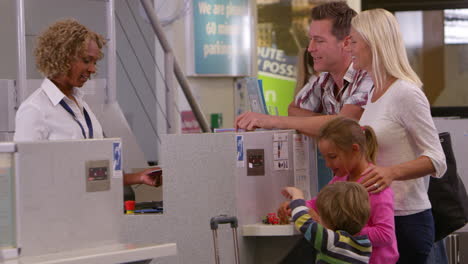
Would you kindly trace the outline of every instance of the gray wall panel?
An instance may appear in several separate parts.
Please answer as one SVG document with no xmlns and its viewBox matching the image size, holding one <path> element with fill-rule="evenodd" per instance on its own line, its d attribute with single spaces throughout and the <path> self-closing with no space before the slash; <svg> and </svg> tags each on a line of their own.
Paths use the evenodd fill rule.
<svg viewBox="0 0 468 264">
<path fill-rule="evenodd" d="M 118 231 L 121 226 L 122 200 L 115 197 L 122 197 L 122 178 L 110 178 L 111 189 L 107 191 L 86 193 L 85 162 L 89 160 L 110 160 L 111 165 L 113 154 L 112 143 L 119 139 L 110 139 L 108 140 L 95 140 L 60 142 L 17 143 L 17 151 L 15 155 L 16 171 L 20 199 L 17 204 L 20 218 L 18 220 L 20 231 L 18 240 L 22 249 L 22 256 L 28 256 L 51 253 L 75 249 L 90 248 L 111 243 L 116 244 L 119 240 Z"/>
</svg>

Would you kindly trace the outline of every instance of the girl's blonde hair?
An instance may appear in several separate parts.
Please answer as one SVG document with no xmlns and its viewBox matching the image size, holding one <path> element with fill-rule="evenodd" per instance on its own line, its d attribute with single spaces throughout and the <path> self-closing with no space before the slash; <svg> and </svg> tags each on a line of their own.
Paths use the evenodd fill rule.
<svg viewBox="0 0 468 264">
<path fill-rule="evenodd" d="M 80 23 L 73 19 L 64 19 L 56 22 L 47 28 L 38 38 L 35 52 L 37 69 L 47 77 L 52 78 L 62 74 L 67 74 L 71 68 L 71 64 L 76 57 L 84 54 L 89 41 L 95 41 L 100 50 L 102 49 L 106 42 L 103 36 L 92 31 Z M 102 52 L 100 51 L 98 60 L 103 57 Z"/>
<path fill-rule="evenodd" d="M 370 162 L 375 163 L 377 154 L 378 145 L 376 136 L 374 130 L 369 126 L 360 126 L 357 121 L 343 117 L 336 117 L 324 125 L 319 132 L 318 141 L 326 139 L 332 142 L 340 149 L 346 152 L 352 151 L 352 145 L 357 144 L 360 148 L 367 161 Z"/>
<path fill-rule="evenodd" d="M 375 77 L 376 87 L 382 87 L 384 83 L 389 76 L 408 81 L 413 83 L 420 87 L 422 86 L 422 82 L 412 68 L 409 63 L 406 51 L 397 20 L 391 13 L 383 9 L 370 9 L 362 12 L 352 19 L 351 25 L 353 29 L 358 32 L 370 47 L 372 55 L 372 71 Z"/>
</svg>

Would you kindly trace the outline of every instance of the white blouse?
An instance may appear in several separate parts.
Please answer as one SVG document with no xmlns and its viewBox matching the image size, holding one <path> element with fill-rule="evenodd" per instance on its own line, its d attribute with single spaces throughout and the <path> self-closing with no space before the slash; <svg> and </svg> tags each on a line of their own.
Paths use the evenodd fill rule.
<svg viewBox="0 0 468 264">
<path fill-rule="evenodd" d="M 86 137 L 89 138 L 89 130 L 84 115 L 83 108 L 86 109 L 92 123 L 94 138 L 103 138 L 103 133 L 101 125 L 90 108 L 83 99 L 83 95 L 78 88 L 74 88 L 74 96 L 79 105 L 64 95 L 53 82 L 45 78 L 40 87 L 25 100 L 18 109 L 16 116 L 16 125 L 14 137 L 14 141 L 58 140 L 79 139 L 83 139 L 83 132 L 78 123 L 69 112 L 68 112 L 59 104 L 62 99 L 69 105 L 76 117 L 83 127 Z"/>
<path fill-rule="evenodd" d="M 446 161 L 430 111 L 429 103 L 423 91 L 414 84 L 403 80 L 396 80 L 378 100 L 371 102 L 373 91 L 369 94 L 367 105 L 360 120 L 360 125 L 370 125 L 375 131 L 378 142 L 377 166 L 390 166 L 414 160 L 421 156 L 426 156 L 431 160 L 435 170 L 433 177 L 442 177 L 446 170 Z M 429 175 L 415 179 L 402 181 L 393 181 L 391 186 L 395 195 L 395 215 L 410 215 L 431 208 L 427 193 L 429 179 Z"/>
</svg>

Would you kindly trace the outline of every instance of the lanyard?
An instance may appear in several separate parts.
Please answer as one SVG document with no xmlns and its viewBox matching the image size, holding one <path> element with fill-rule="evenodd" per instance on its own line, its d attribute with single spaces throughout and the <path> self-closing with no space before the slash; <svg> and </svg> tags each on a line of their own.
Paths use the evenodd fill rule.
<svg viewBox="0 0 468 264">
<path fill-rule="evenodd" d="M 77 118 L 73 111 L 67 103 L 62 99 L 60 102 L 60 104 L 73 118 L 78 124 L 80 126 L 83 136 L 85 139 L 87 138 L 83 126 L 79 120 Z M 89 134 L 89 138 L 93 138 L 93 128 L 91 120 L 88 113 L 84 107 L 83 105 L 83 109 L 84 115 L 88 129 Z"/>
</svg>

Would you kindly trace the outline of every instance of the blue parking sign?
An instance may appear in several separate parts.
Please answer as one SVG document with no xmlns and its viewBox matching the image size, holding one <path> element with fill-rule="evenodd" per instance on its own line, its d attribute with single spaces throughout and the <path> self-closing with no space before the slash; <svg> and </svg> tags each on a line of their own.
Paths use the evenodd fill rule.
<svg viewBox="0 0 468 264">
<path fill-rule="evenodd" d="M 121 142 L 113 142 L 113 165 L 114 173 L 117 172 L 122 171 L 122 155 Z"/>
<path fill-rule="evenodd" d="M 241 135 L 236 135 L 237 156 L 237 167 L 244 167 L 244 149 L 243 136 Z"/>
</svg>

